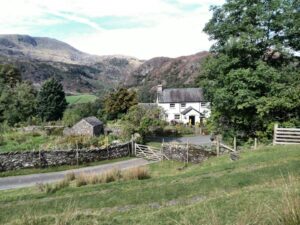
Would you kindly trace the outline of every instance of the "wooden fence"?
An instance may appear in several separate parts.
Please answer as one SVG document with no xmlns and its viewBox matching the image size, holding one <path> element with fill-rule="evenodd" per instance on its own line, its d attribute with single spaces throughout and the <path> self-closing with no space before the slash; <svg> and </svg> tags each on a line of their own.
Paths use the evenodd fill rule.
<svg viewBox="0 0 300 225">
<path fill-rule="evenodd" d="M 274 129 L 273 145 L 280 144 L 300 144 L 300 128 L 282 128 L 278 127 L 278 124 L 275 124 Z"/>
</svg>

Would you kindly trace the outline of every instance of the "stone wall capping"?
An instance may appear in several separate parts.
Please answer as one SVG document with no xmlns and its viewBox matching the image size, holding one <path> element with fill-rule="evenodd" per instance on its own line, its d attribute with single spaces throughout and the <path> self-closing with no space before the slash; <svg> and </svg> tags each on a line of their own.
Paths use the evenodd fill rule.
<svg viewBox="0 0 300 225">
<path fill-rule="evenodd" d="M 41 168 L 51 166 L 69 165 L 73 165 L 91 162 L 124 157 L 131 155 L 131 142 L 127 142 L 121 144 L 110 146 L 106 148 L 83 149 L 59 150 L 46 150 L 24 151 L 8 152 L 4 153 L 0 153 L 0 171 L 4 171 L 17 169 L 28 168 Z"/>
</svg>

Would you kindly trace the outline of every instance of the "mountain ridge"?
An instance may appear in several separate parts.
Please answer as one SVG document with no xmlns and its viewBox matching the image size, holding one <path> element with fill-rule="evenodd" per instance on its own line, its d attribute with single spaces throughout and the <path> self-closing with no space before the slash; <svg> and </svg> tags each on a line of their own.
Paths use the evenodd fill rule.
<svg viewBox="0 0 300 225">
<path fill-rule="evenodd" d="M 52 38 L 44 37 L 33 37 L 28 35 L 10 34 L 5 35 L 0 35 L 0 64 L 12 64 L 18 68 L 21 72 L 23 79 L 32 81 L 35 86 L 40 86 L 43 81 L 53 76 L 62 82 L 67 92 L 101 92 L 108 89 L 122 85 L 129 87 L 144 88 L 151 90 L 160 82 L 166 86 L 173 86 L 178 84 L 191 85 L 201 68 L 201 61 L 210 53 L 206 52 L 202 52 L 192 55 L 173 58 L 167 57 L 157 57 L 147 60 L 141 60 L 131 56 L 117 55 L 107 55 L 101 56 L 85 53 L 64 42 Z"/>
</svg>

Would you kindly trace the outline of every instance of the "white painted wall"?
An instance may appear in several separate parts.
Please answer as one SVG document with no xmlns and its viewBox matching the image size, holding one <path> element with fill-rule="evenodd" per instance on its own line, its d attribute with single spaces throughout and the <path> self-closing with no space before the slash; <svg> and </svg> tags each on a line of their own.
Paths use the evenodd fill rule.
<svg viewBox="0 0 300 225">
<path fill-rule="evenodd" d="M 201 102 L 188 102 L 186 103 L 184 108 L 181 104 L 182 103 L 174 103 L 176 107 L 170 107 L 170 103 L 157 103 L 164 111 L 166 116 L 165 119 L 168 122 L 172 122 L 170 121 L 175 120 L 179 122 L 188 123 L 189 121 L 189 116 L 194 114 L 195 118 L 195 123 L 200 122 L 200 116 L 196 111 L 192 110 L 188 113 L 185 116 L 180 113 L 191 106 L 192 107 L 198 111 L 204 114 L 207 119 L 211 114 L 210 109 L 210 104 L 208 103 L 207 102 L 205 106 L 201 106 Z M 179 115 L 179 119 L 175 119 L 175 115 Z"/>
</svg>

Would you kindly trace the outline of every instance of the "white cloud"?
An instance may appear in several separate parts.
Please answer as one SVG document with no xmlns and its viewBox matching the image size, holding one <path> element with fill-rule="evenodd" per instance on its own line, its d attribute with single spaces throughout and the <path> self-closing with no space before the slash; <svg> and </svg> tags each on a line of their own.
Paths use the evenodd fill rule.
<svg viewBox="0 0 300 225">
<path fill-rule="evenodd" d="M 199 51 L 208 50 L 211 44 L 208 40 L 208 36 L 201 31 L 209 18 L 209 13 L 204 14 L 198 13 L 189 16 L 170 18 L 163 21 L 158 25 L 150 28 L 122 29 L 105 31 L 106 32 L 96 32 L 92 34 L 86 34 L 66 39 L 67 42 L 79 48 L 80 50 L 100 55 L 115 54 L 131 55 L 139 58 L 146 59 L 157 56 L 164 56 L 175 57 L 183 55 L 193 54 Z"/>
<path fill-rule="evenodd" d="M 47 34 L 37 32 L 41 30 L 45 31 L 48 25 L 58 25 L 70 21 L 82 24 L 88 26 L 94 30 L 90 33 L 79 34 L 72 36 L 57 34 L 57 36 L 66 36 L 65 41 L 71 44 L 75 47 L 87 52 L 97 54 L 119 54 L 130 55 L 142 58 L 148 58 L 161 55 L 166 56 L 175 56 L 191 54 L 201 50 L 208 50 L 211 44 L 208 40 L 208 38 L 202 31 L 204 25 L 209 19 L 211 15 L 208 9 L 210 4 L 222 4 L 225 0 L 176 0 L 181 4 L 198 4 L 203 6 L 197 10 L 185 11 L 177 5 L 165 0 L 74 0 L 10 0 L 2 4 L 0 11 L 0 33 L 24 33 L 42 36 L 47 36 Z M 112 30 L 103 28 L 100 23 L 95 22 L 95 19 L 106 16 L 131 17 L 135 22 L 148 25 L 144 27 L 123 29 L 120 28 Z"/>
</svg>

